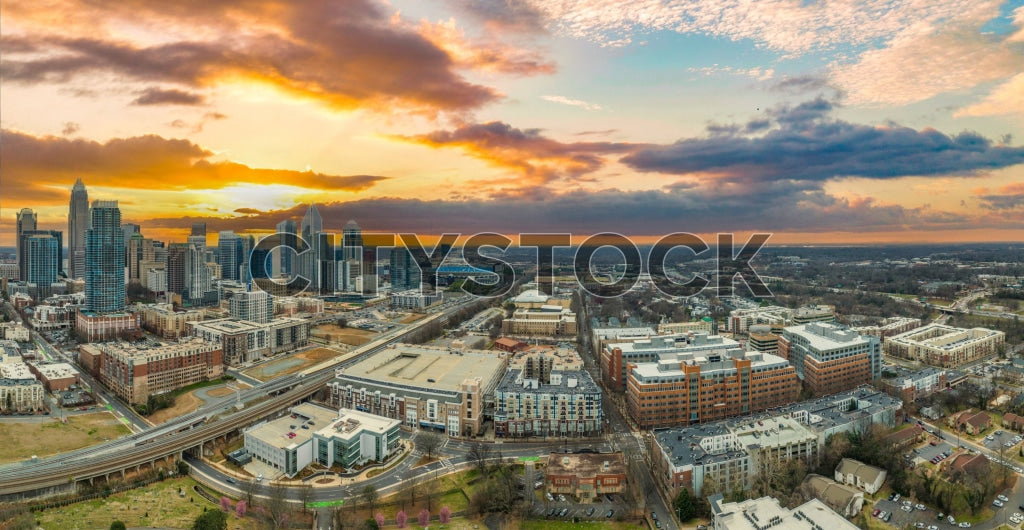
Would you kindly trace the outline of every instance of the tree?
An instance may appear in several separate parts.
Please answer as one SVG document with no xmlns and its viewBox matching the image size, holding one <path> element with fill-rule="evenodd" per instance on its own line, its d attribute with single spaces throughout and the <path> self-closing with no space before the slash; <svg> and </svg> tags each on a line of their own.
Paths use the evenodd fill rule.
<svg viewBox="0 0 1024 530">
<path fill-rule="evenodd" d="M 222 511 L 227 512 L 231 510 L 231 501 L 227 496 L 222 496 L 219 503 L 220 507 Z"/>
<path fill-rule="evenodd" d="M 278 483 L 274 483 L 268 489 L 268 500 L 266 506 L 269 517 L 274 528 L 280 528 L 284 527 L 290 515 L 290 509 L 286 497 L 287 491 L 285 487 Z"/>
<path fill-rule="evenodd" d="M 343 504 L 333 511 L 334 528 L 338 530 L 342 530 L 355 528 L 357 524 L 355 521 L 354 506 L 353 504 Z"/>
<path fill-rule="evenodd" d="M 126 530 L 126 524 L 120 520 L 116 520 L 112 522 L 110 526 L 110 530 Z"/>
<path fill-rule="evenodd" d="M 364 521 L 362 527 L 367 530 L 378 530 L 380 527 L 375 519 L 369 518 Z"/>
<path fill-rule="evenodd" d="M 488 475 L 488 466 L 487 461 L 490 456 L 491 450 L 490 445 L 476 442 L 471 447 L 468 453 L 469 460 L 474 463 L 481 477 L 486 479 Z"/>
<path fill-rule="evenodd" d="M 399 528 L 405 528 L 407 520 L 407 516 L 403 509 L 403 511 L 399 511 L 396 515 L 396 523 Z"/>
<path fill-rule="evenodd" d="M 189 464 L 182 460 L 177 461 L 177 471 L 179 475 L 188 475 L 190 470 Z"/>
<path fill-rule="evenodd" d="M 435 431 L 428 431 L 420 434 L 416 439 L 417 444 L 427 457 L 428 459 L 432 458 L 435 451 L 440 447 L 443 442 L 442 435 Z"/>
<path fill-rule="evenodd" d="M 192 530 L 227 530 L 227 513 L 217 510 L 207 510 L 198 516 L 194 521 L 192 526 Z"/>
<path fill-rule="evenodd" d="M 299 499 L 302 506 L 302 510 L 305 514 L 307 510 L 307 505 L 311 502 L 313 494 L 312 485 L 308 483 L 303 483 L 299 488 Z"/>
<path fill-rule="evenodd" d="M 379 492 L 373 485 L 369 484 L 362 489 L 361 495 L 364 502 L 368 507 L 371 514 L 374 514 L 375 504 L 379 497 Z"/>
<path fill-rule="evenodd" d="M 428 525 L 430 517 L 430 513 L 425 509 L 424 509 L 419 512 L 417 517 L 419 525 L 424 527 Z"/>
<path fill-rule="evenodd" d="M 254 480 L 246 480 L 241 483 L 242 489 L 246 496 L 246 501 L 248 504 L 252 504 L 252 499 L 254 494 L 259 486 Z"/>
<path fill-rule="evenodd" d="M 374 519 L 377 524 L 378 528 L 383 527 L 385 519 L 383 514 L 378 512 L 374 518 Z"/>
<path fill-rule="evenodd" d="M 439 516 L 441 524 L 446 524 L 450 521 L 451 517 L 451 510 L 448 506 L 444 506 L 440 508 Z"/>
<path fill-rule="evenodd" d="M 244 518 L 246 514 L 247 510 L 247 504 L 245 500 L 240 500 L 236 503 L 235 510 L 236 516 L 240 518 Z"/>
<path fill-rule="evenodd" d="M 696 516 L 697 510 L 694 500 L 689 491 L 685 488 L 681 488 L 673 503 L 673 507 L 679 520 L 682 521 L 688 521 Z"/>
<path fill-rule="evenodd" d="M 414 507 L 416 502 L 419 482 L 416 478 L 416 474 L 411 468 L 403 472 L 402 477 L 402 481 L 405 485 L 404 494 L 402 497 L 403 509 L 405 508 L 407 500 L 410 507 Z"/>
</svg>

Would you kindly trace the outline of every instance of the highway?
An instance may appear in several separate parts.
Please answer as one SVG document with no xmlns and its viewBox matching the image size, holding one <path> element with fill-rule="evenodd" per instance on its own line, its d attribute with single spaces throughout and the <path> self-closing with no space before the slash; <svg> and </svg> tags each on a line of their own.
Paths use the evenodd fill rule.
<svg viewBox="0 0 1024 530">
<path fill-rule="evenodd" d="M 302 372 L 282 377 L 240 392 L 245 409 L 234 411 L 235 396 L 228 396 L 159 426 L 106 443 L 34 461 L 24 461 L 0 466 L 0 496 L 26 493 L 41 489 L 63 486 L 74 480 L 84 480 L 147 464 L 163 457 L 175 455 L 255 422 L 313 394 L 334 377 L 335 369 L 352 364 L 392 343 L 400 341 L 420 327 L 438 320 L 443 322 L 462 305 L 456 305 L 405 327 L 394 330 L 352 352 L 324 362 Z"/>
</svg>

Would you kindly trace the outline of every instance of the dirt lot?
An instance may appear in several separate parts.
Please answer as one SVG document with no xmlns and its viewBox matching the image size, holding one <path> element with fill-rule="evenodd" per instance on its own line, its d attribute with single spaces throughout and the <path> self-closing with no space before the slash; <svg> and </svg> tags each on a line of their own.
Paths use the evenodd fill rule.
<svg viewBox="0 0 1024 530">
<path fill-rule="evenodd" d="M 284 375 L 291 374 L 329 359 L 343 353 L 329 348 L 317 348 L 269 362 L 243 372 L 249 376 L 263 381 Z"/>
<path fill-rule="evenodd" d="M 0 462 L 8 462 L 29 459 L 33 454 L 41 457 L 82 448 L 120 437 L 129 433 L 128 429 L 116 418 L 108 412 L 71 416 L 66 424 L 62 424 L 58 419 L 46 419 L 40 422 L 0 422 Z"/>
<path fill-rule="evenodd" d="M 160 410 L 145 419 L 152 423 L 158 425 L 176 417 L 186 414 L 195 410 L 204 404 L 204 401 L 194 394 L 205 390 L 206 395 L 210 397 L 222 397 L 234 393 L 234 390 L 225 386 L 220 386 L 212 388 L 194 390 L 176 397 L 174 406 L 169 408 Z M 249 385 L 239 382 L 234 382 L 233 384 L 243 389 L 249 388 Z"/>
<path fill-rule="evenodd" d="M 400 321 L 400 323 L 405 324 L 414 322 L 419 320 L 426 316 L 425 314 L 412 313 L 404 317 Z"/>
<path fill-rule="evenodd" d="M 326 324 L 315 327 L 311 331 L 311 336 L 325 339 L 331 342 L 338 342 L 354 346 L 360 346 L 372 340 L 378 334 L 374 332 L 353 328 L 341 328 L 334 324 Z"/>
</svg>

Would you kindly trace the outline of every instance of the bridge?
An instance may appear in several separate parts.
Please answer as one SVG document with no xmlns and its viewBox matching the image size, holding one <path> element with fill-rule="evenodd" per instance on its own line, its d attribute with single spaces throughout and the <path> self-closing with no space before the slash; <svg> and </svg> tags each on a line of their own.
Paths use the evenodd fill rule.
<svg viewBox="0 0 1024 530">
<path fill-rule="evenodd" d="M 461 308 L 460 304 L 379 338 L 348 353 L 323 362 L 304 371 L 279 378 L 241 392 L 241 400 L 247 404 L 242 410 L 235 410 L 236 397 L 230 396 L 154 428 L 102 444 L 37 460 L 17 462 L 0 467 L 0 500 L 12 501 L 39 496 L 72 492 L 82 483 L 91 483 L 96 479 L 108 480 L 112 476 L 124 477 L 126 472 L 153 469 L 161 465 L 169 467 L 188 452 L 200 457 L 204 446 L 306 399 L 326 385 L 334 377 L 336 368 L 349 366 L 412 334 L 423 326 L 436 321 L 443 325 L 447 323 L 451 314 Z"/>
</svg>

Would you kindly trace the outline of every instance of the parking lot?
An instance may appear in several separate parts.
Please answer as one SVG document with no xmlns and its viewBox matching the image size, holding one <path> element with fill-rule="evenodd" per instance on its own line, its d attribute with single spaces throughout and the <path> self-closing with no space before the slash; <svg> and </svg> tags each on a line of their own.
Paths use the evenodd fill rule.
<svg viewBox="0 0 1024 530">
<path fill-rule="evenodd" d="M 1018 443 L 1013 441 L 1014 436 L 1016 436 L 1016 433 L 998 430 L 988 436 L 993 437 L 990 441 L 987 436 L 981 441 L 985 447 L 995 452 L 999 452 L 1000 448 L 1006 451 L 1017 450 Z M 1011 443 L 1012 445 L 1008 447 L 1005 446 L 1006 443 Z M 995 432 L 1001 433 L 996 435 Z"/>
<path fill-rule="evenodd" d="M 576 503 L 569 497 L 564 497 L 564 501 L 556 495 L 552 497 L 553 501 L 545 499 L 536 502 L 532 511 L 537 517 L 561 518 L 569 521 L 574 518 L 594 520 L 606 520 L 609 510 L 613 511 L 610 519 L 614 519 L 618 515 L 627 513 L 629 506 L 620 495 L 610 495 L 602 496 L 599 502 L 587 503 Z M 564 509 L 566 514 L 560 515 Z"/>
<path fill-rule="evenodd" d="M 937 456 L 944 453 L 950 455 L 954 449 L 952 444 L 943 441 L 934 446 L 930 445 L 925 445 L 917 450 L 917 455 L 925 461 L 930 461 Z"/>
</svg>

